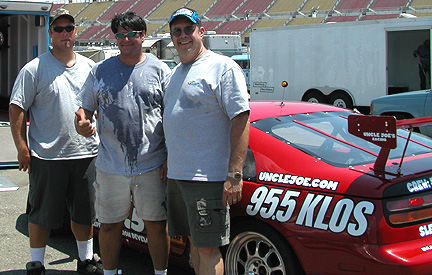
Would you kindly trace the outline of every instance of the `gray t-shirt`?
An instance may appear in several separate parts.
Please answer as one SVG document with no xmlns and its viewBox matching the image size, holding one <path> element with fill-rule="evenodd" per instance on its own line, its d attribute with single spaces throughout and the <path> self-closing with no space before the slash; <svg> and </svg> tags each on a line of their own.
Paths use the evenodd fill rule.
<svg viewBox="0 0 432 275">
<path fill-rule="evenodd" d="M 81 106 L 88 111 L 98 111 L 97 128 L 100 140 L 99 154 L 96 163 L 96 167 L 103 172 L 116 174 L 137 175 L 150 171 L 162 165 L 166 158 L 166 152 L 162 122 L 163 101 L 162 100 L 165 88 L 165 82 L 170 71 L 167 65 L 156 59 L 148 57 L 142 62 L 133 66 L 129 66 L 121 62 L 116 55 L 95 65 L 84 86 L 79 98 L 82 102 Z"/>
<path fill-rule="evenodd" d="M 163 119 L 166 140 L 168 151 L 168 177 L 172 179 L 183 180 L 210 181 L 224 181 L 227 177 L 230 153 L 230 141 L 231 119 L 241 113 L 249 110 L 247 87 L 244 75 L 241 68 L 231 59 L 208 50 L 201 57 L 189 64 L 181 64 L 174 69 L 171 76 L 165 93 L 164 102 L 165 107 Z"/>
<path fill-rule="evenodd" d="M 29 62 L 22 68 L 17 77 L 13 88 L 10 103 L 20 107 L 29 113 L 30 121 L 28 137 L 31 155 L 43 159 L 52 160 L 77 159 L 96 156 L 98 142 L 97 137 L 86 138 L 78 134 L 75 129 L 74 123 L 75 111 L 79 108 L 75 103 L 75 99 L 94 64 L 91 60 L 76 53 L 76 62 L 72 67 L 68 67 L 53 56 L 51 52 L 47 52 Z"/>
</svg>

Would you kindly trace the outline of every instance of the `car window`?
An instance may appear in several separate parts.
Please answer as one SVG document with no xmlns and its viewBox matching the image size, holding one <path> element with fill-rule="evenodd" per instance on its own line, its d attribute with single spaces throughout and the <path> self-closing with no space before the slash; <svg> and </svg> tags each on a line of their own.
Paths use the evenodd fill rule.
<svg viewBox="0 0 432 275">
<path fill-rule="evenodd" d="M 252 123 L 253 126 L 263 131 L 312 156 L 320 159 L 332 165 L 344 167 L 357 165 L 374 162 L 381 148 L 360 138 L 349 134 L 347 117 L 353 113 L 347 112 L 330 112 L 326 113 L 322 113 L 302 114 L 289 116 L 268 118 Z M 420 143 L 410 142 L 405 155 L 413 155 L 431 152 L 432 144 L 432 140 L 425 136 L 413 134 L 412 138 Z M 401 158 L 409 131 L 402 130 L 398 130 L 398 147 L 390 152 L 389 158 Z"/>
<path fill-rule="evenodd" d="M 174 61 L 168 60 L 161 60 L 166 64 L 167 64 L 170 69 L 172 69 L 178 64 Z"/>
</svg>

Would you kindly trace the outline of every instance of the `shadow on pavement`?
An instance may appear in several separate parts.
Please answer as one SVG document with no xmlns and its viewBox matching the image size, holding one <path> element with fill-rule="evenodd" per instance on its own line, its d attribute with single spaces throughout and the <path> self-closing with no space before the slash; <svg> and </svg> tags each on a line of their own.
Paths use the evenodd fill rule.
<svg viewBox="0 0 432 275">
<path fill-rule="evenodd" d="M 45 263 L 47 268 L 46 273 L 47 275 L 66 274 L 76 274 L 76 271 L 68 271 L 74 269 L 75 270 L 76 266 L 74 262 L 77 257 L 76 243 L 73 235 L 70 230 L 57 230 L 52 233 L 48 242 L 48 246 L 64 254 L 61 257 Z M 152 262 L 149 254 L 142 252 L 126 246 L 122 246 L 119 262 L 119 268 L 122 269 L 124 274 L 154 274 Z M 28 218 L 28 214 L 22 214 L 17 218 L 15 227 L 18 232 L 28 237 L 28 227 L 27 229 Z M 195 274 L 192 269 L 186 268 L 170 262 L 168 269 L 168 274 L 183 275 Z M 1 272 L 0 275 L 4 275 L 8 274 L 15 275 L 21 275 L 26 273 L 25 269 L 13 270 Z M 94 244 L 94 252 L 100 254 L 98 240 L 95 235 Z M 60 266 L 64 269 L 66 264 L 68 270 L 56 270 L 56 266 Z"/>
<path fill-rule="evenodd" d="M 53 266 L 64 264 L 72 263 L 78 256 L 76 250 L 76 243 L 73 235 L 70 230 L 65 230 L 61 231 L 57 230 L 52 232 L 49 240 L 47 246 L 51 247 L 68 256 L 68 257 L 61 259 L 56 259 L 52 261 L 46 263 L 50 265 L 47 267 L 46 274 L 76 274 L 76 271 L 56 270 L 52 270 Z M 28 237 L 28 214 L 22 214 L 17 218 L 15 227 L 17 231 L 24 235 Z M 0 272 L 0 274 L 24 274 L 26 269 L 13 271 Z"/>
<path fill-rule="evenodd" d="M 46 270 L 46 275 L 53 275 L 70 274 L 77 274 L 76 271 L 72 271 L 58 270 Z M 0 272 L 1 275 L 22 275 L 26 273 L 26 270 L 24 269 L 22 270 L 15 270 Z"/>
</svg>

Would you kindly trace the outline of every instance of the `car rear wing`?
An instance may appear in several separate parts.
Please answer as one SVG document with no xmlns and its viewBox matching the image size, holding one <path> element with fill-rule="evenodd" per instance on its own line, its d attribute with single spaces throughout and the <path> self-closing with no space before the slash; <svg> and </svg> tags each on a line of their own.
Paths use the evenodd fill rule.
<svg viewBox="0 0 432 275">
<path fill-rule="evenodd" d="M 397 137 L 396 130 L 399 129 L 411 129 L 410 130 L 399 167 L 398 171 L 400 171 L 404 156 L 411 137 L 412 128 L 428 125 L 432 125 L 432 117 L 413 118 L 413 119 L 398 120 L 393 116 L 380 116 L 358 115 L 350 115 L 348 118 L 348 132 L 363 139 L 381 147 L 379 154 L 375 162 L 373 169 L 378 172 L 385 172 L 385 169 L 389 154 L 391 149 L 395 149 L 397 146 Z"/>
</svg>

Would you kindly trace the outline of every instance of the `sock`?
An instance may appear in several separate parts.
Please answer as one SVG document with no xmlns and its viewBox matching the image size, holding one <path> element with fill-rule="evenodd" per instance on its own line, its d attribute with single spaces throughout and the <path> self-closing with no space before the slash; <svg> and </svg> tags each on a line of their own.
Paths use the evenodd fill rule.
<svg viewBox="0 0 432 275">
<path fill-rule="evenodd" d="M 153 274 L 158 275 L 167 275 L 167 269 L 163 270 L 154 270 L 155 273 Z"/>
<path fill-rule="evenodd" d="M 105 270 L 104 268 L 104 275 L 116 275 L 116 271 L 118 270 L 114 269 L 116 270 Z"/>
<path fill-rule="evenodd" d="M 90 260 L 93 259 L 93 238 L 90 239 L 86 241 L 76 241 L 78 250 L 79 259 L 82 261 L 84 261 L 88 259 Z"/>
<path fill-rule="evenodd" d="M 43 266 L 44 264 L 44 259 L 45 251 L 45 247 L 41 247 L 43 248 L 30 248 L 31 260 L 34 261 L 38 261 L 42 263 Z"/>
</svg>

